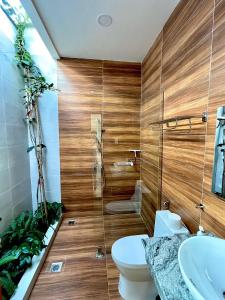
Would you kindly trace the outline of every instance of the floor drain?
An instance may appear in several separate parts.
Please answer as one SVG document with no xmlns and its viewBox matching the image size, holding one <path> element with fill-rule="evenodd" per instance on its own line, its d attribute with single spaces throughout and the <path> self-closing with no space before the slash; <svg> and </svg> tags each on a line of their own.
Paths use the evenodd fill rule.
<svg viewBox="0 0 225 300">
<path fill-rule="evenodd" d="M 102 249 L 102 247 L 98 247 L 96 251 L 96 258 L 99 259 L 103 259 L 105 255 Z"/>
<path fill-rule="evenodd" d="M 55 273 L 61 272 L 63 264 L 63 262 L 54 262 L 56 263 L 52 263 L 50 268 L 50 272 Z"/>
<path fill-rule="evenodd" d="M 71 226 L 75 225 L 76 223 L 77 222 L 73 219 L 69 220 L 68 221 L 68 225 Z"/>
</svg>

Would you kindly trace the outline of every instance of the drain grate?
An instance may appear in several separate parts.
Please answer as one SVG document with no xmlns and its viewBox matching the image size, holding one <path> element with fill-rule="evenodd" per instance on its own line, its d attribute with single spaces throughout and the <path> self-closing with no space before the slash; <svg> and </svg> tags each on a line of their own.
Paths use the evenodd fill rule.
<svg viewBox="0 0 225 300">
<path fill-rule="evenodd" d="M 54 273 L 58 273 L 61 272 L 63 266 L 63 262 L 54 262 L 56 263 L 52 263 L 50 268 L 50 272 Z"/>
<path fill-rule="evenodd" d="M 69 226 L 73 226 L 77 223 L 75 219 L 70 219 L 69 221 L 68 219 L 68 224 Z"/>
</svg>

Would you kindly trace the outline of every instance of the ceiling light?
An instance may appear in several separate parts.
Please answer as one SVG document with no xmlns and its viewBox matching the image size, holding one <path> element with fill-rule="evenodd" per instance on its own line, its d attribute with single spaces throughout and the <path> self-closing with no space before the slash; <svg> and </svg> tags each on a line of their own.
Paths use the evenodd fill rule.
<svg viewBox="0 0 225 300">
<path fill-rule="evenodd" d="M 112 22 L 112 17 L 110 15 L 104 14 L 102 14 L 97 17 L 97 21 L 99 24 L 100 25 L 104 27 L 108 27 L 111 26 Z"/>
</svg>

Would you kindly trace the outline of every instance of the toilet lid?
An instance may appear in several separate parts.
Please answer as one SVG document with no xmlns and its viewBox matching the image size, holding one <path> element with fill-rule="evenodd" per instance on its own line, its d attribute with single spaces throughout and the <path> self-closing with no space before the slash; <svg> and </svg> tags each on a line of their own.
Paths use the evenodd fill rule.
<svg viewBox="0 0 225 300">
<path fill-rule="evenodd" d="M 149 236 L 145 234 L 146 235 L 139 235 L 123 237 L 115 242 L 112 247 L 112 256 L 115 262 L 116 262 L 127 265 L 127 267 L 133 267 L 138 266 L 136 267 L 146 266 L 145 251 L 143 244 L 141 240 L 141 239 L 145 239 Z"/>
</svg>

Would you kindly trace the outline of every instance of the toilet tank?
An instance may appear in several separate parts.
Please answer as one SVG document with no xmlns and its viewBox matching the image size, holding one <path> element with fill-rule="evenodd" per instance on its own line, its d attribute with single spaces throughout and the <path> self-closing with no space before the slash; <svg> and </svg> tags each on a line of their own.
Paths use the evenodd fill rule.
<svg viewBox="0 0 225 300">
<path fill-rule="evenodd" d="M 156 212 L 155 224 L 154 231 L 154 237 L 159 237 L 172 236 L 176 234 L 188 234 L 189 232 L 188 230 L 183 223 L 180 216 L 176 214 L 172 213 L 168 210 L 162 210 Z"/>
</svg>

